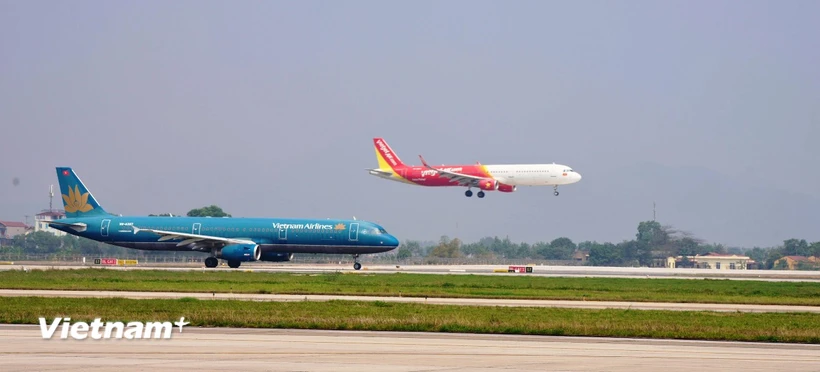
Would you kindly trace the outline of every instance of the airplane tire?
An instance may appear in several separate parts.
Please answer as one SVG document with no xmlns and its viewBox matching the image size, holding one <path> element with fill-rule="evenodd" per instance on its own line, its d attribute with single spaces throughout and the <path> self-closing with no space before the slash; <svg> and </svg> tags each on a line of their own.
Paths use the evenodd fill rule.
<svg viewBox="0 0 820 372">
<path fill-rule="evenodd" d="M 556 190 L 554 193 L 555 196 L 558 196 L 559 194 L 558 190 L 557 192 Z"/>
<path fill-rule="evenodd" d="M 354 270 L 360 270 L 361 268 L 361 264 L 357 262 L 355 262 L 354 265 Z"/>
<path fill-rule="evenodd" d="M 477 193 L 477 197 L 479 198 L 483 198 L 485 195 L 486 194 L 482 191 L 481 191 Z"/>
<path fill-rule="evenodd" d="M 241 262 L 239 261 L 228 261 L 228 264 L 230 268 L 238 268 L 240 266 Z"/>
<path fill-rule="evenodd" d="M 465 193 L 466 198 L 467 197 L 471 197 L 473 193 L 472 192 L 471 190 L 467 190 Z"/>
<path fill-rule="evenodd" d="M 218 266 L 218 259 L 217 259 L 214 257 L 207 257 L 204 262 L 206 267 L 210 268 L 214 268 Z"/>
</svg>

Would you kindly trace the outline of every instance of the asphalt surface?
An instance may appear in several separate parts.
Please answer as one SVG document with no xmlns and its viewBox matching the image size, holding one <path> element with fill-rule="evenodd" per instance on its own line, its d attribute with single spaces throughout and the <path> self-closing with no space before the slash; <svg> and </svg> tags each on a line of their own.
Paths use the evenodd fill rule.
<svg viewBox="0 0 820 372">
<path fill-rule="evenodd" d="M 404 372 L 457 371 L 602 371 L 619 372 L 732 371 L 755 372 L 785 371 L 798 372 L 820 370 L 820 345 L 596 338 L 500 335 L 262 329 L 205 328 L 186 327 L 180 334 L 175 327 L 171 339 L 105 340 L 42 339 L 39 326 L 0 325 L 0 359 L 3 371 L 192 371 L 201 372 L 231 370 L 252 371 L 356 371 Z"/>
</svg>

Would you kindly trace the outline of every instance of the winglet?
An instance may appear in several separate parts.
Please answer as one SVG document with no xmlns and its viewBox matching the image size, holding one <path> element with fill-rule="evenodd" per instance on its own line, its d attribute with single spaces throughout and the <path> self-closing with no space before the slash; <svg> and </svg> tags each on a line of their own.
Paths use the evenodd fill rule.
<svg viewBox="0 0 820 372">
<path fill-rule="evenodd" d="M 422 156 L 423 155 L 419 155 L 419 157 L 423 166 L 425 166 L 427 168 L 434 169 L 430 166 L 429 166 Z"/>
</svg>

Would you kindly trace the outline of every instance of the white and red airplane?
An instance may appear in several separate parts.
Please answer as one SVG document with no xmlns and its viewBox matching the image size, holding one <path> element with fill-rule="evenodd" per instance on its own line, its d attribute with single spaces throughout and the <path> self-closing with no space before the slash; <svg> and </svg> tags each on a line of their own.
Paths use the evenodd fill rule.
<svg viewBox="0 0 820 372">
<path fill-rule="evenodd" d="M 558 186 L 572 184 L 580 181 L 582 177 L 569 166 L 558 164 L 527 164 L 483 165 L 479 163 L 472 165 L 451 165 L 431 166 L 419 155 L 422 165 L 418 166 L 404 164 L 383 138 L 373 138 L 379 168 L 373 169 L 367 169 L 371 175 L 390 180 L 423 186 L 458 186 L 467 187 L 466 196 L 472 197 L 472 188 L 478 188 L 477 196 L 482 199 L 485 195 L 484 191 L 515 192 L 518 186 L 553 186 L 555 196 L 559 195 Z"/>
</svg>

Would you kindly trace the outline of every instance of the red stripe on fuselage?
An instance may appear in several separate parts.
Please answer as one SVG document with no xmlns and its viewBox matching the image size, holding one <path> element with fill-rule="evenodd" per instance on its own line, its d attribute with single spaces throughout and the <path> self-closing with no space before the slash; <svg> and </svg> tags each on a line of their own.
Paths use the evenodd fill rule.
<svg viewBox="0 0 820 372">
<path fill-rule="evenodd" d="M 439 173 L 425 167 L 419 166 L 406 166 L 395 170 L 406 179 L 416 184 L 424 186 L 458 186 L 458 183 L 447 178 L 441 177 Z M 484 169 L 481 165 L 444 165 L 442 166 L 432 166 L 436 169 L 444 169 L 456 173 L 480 177 L 493 178 Z"/>
</svg>

